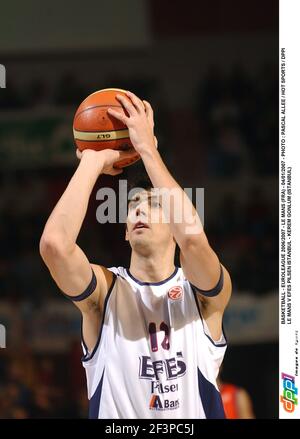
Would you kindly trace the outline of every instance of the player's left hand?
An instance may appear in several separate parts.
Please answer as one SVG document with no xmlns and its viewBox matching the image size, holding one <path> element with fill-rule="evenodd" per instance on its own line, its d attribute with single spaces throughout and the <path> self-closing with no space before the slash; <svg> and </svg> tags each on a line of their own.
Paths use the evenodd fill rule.
<svg viewBox="0 0 300 439">
<path fill-rule="evenodd" d="M 144 152 L 152 148 L 157 149 L 157 140 L 154 134 L 154 121 L 152 108 L 149 102 L 140 100 L 133 92 L 126 91 L 127 98 L 124 96 L 119 94 L 115 97 L 119 100 L 123 107 L 127 112 L 129 116 L 123 113 L 121 113 L 111 108 L 107 109 L 108 113 L 125 124 L 128 128 L 131 142 L 138 153 L 142 156 Z"/>
</svg>

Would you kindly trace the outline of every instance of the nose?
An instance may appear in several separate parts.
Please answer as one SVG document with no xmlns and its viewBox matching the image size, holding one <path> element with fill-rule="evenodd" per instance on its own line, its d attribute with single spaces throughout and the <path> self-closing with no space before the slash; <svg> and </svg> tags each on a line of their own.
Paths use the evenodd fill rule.
<svg viewBox="0 0 300 439">
<path fill-rule="evenodd" d="M 141 205 L 140 203 L 136 208 L 135 212 L 135 216 L 138 217 L 144 216 L 145 218 L 146 214 L 145 210 Z"/>
<path fill-rule="evenodd" d="M 141 216 L 141 214 L 142 212 L 140 207 L 137 207 L 135 212 L 136 216 L 137 217 Z"/>
</svg>

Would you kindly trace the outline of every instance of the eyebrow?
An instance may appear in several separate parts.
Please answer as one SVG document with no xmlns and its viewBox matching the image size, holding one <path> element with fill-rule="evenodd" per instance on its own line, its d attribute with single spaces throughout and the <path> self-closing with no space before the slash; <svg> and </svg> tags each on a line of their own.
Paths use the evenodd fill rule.
<svg viewBox="0 0 300 439">
<path fill-rule="evenodd" d="M 135 202 L 140 201 L 141 198 L 140 195 L 137 195 L 137 199 L 133 198 L 132 197 L 129 201 L 128 199 L 128 206 L 131 202 Z M 159 195 L 155 194 L 148 193 L 146 198 L 148 199 L 153 198 L 159 198 Z"/>
</svg>

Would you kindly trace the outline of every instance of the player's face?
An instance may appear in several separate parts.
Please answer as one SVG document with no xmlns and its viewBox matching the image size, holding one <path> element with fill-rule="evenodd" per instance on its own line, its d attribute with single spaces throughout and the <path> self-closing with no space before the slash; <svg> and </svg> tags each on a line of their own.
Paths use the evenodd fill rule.
<svg viewBox="0 0 300 439">
<path fill-rule="evenodd" d="M 130 243 L 133 249 L 137 246 L 158 247 L 164 246 L 173 241 L 173 236 L 171 232 L 170 225 L 166 222 L 164 214 L 161 206 L 160 197 L 154 194 L 150 191 L 145 190 L 137 193 L 130 201 L 128 207 L 126 238 Z"/>
</svg>

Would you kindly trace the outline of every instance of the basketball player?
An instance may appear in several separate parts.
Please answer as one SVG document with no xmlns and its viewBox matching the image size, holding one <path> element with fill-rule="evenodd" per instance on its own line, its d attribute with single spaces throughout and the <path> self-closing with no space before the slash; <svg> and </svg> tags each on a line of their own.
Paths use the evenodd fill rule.
<svg viewBox="0 0 300 439">
<path fill-rule="evenodd" d="M 153 188 L 177 189 L 181 199 L 166 206 L 161 205 L 162 196 L 153 194 L 150 187 L 141 188 L 129 203 L 129 212 L 125 237 L 132 249 L 129 268 L 119 267 L 109 268 L 90 262 L 76 241 L 86 213 L 90 195 L 99 174 L 115 175 L 122 172 L 113 168 L 115 161 L 131 156 L 132 152 L 86 150 L 79 155 L 80 163 L 69 184 L 47 221 L 40 243 L 40 252 L 58 286 L 78 307 L 82 315 L 82 344 L 84 352 L 83 363 L 86 373 L 91 418 L 221 418 L 225 416 L 216 380 L 226 348 L 226 342 L 222 329 L 222 316 L 231 294 L 230 276 L 211 247 L 203 230 L 198 216 L 189 199 L 168 171 L 159 154 L 153 132 L 153 112 L 149 103 L 141 100 L 131 92 L 127 92 L 127 97 L 118 95 L 118 99 L 127 113 L 121 114 L 112 109 L 108 110 L 109 114 L 127 125 L 131 141 L 135 149 L 140 155 Z M 193 214 L 179 222 L 174 220 L 177 207 L 188 212 L 188 207 Z M 181 267 L 174 267 L 174 258 L 176 242 L 179 246 Z M 150 222 L 153 215 L 158 215 L 159 221 Z"/>
</svg>

